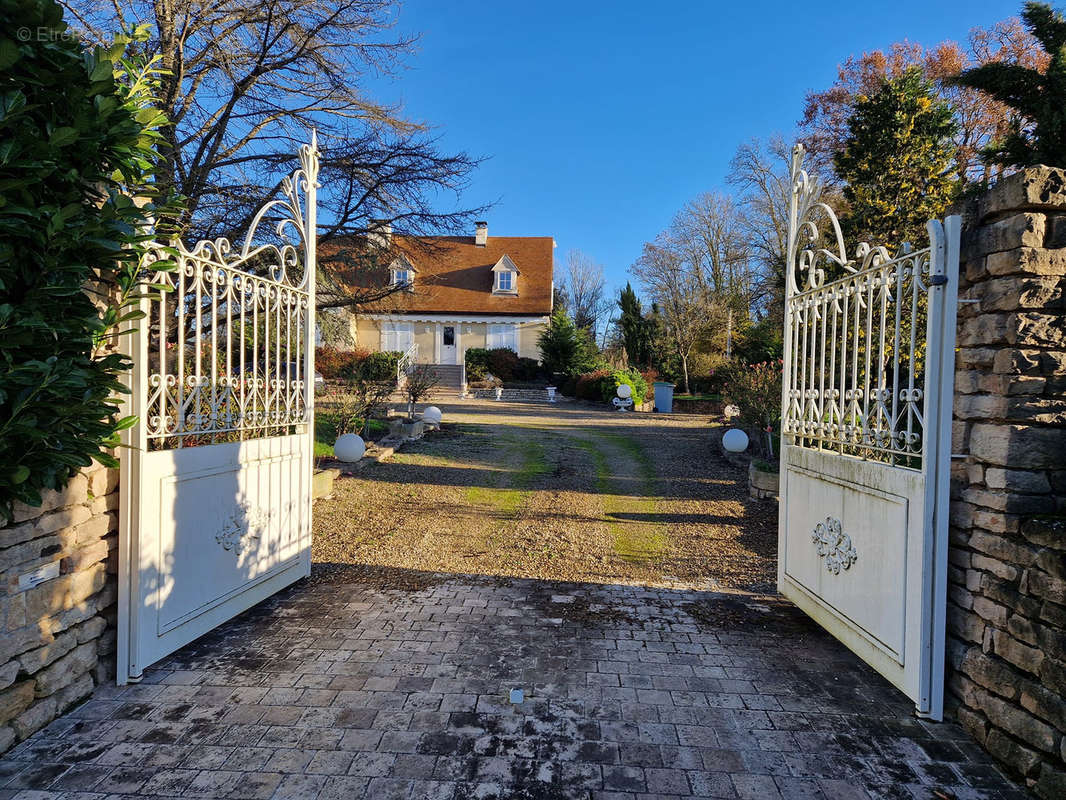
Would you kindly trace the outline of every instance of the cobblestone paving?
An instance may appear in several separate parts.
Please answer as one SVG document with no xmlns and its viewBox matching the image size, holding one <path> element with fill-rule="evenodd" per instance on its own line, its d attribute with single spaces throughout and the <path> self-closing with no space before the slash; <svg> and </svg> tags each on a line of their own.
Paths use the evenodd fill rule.
<svg viewBox="0 0 1066 800">
<path fill-rule="evenodd" d="M 11 751 L 0 763 L 0 798 L 92 800 L 127 797 L 233 798 L 239 800 L 306 798 L 546 798 L 713 798 L 861 800 L 865 798 L 945 798 L 998 800 L 1023 797 L 955 725 L 919 722 L 903 697 L 789 605 L 777 598 L 503 579 L 428 578 L 416 591 L 383 590 L 344 581 L 331 573 L 293 587 L 163 661 L 136 686 L 100 688 L 88 702 Z"/>
</svg>

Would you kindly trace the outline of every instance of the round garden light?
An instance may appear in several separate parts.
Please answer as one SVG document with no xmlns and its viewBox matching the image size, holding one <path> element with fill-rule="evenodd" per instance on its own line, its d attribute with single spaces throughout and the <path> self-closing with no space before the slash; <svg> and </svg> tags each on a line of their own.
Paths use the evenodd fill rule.
<svg viewBox="0 0 1066 800">
<path fill-rule="evenodd" d="M 341 434 L 334 446 L 334 455 L 338 460 L 346 462 L 355 462 L 360 460 L 363 456 L 366 449 L 364 441 L 359 435 L 352 433 Z"/>
<path fill-rule="evenodd" d="M 440 425 L 442 417 L 442 412 L 437 406 L 429 406 L 424 409 L 422 416 L 423 422 L 429 424 L 436 426 Z"/>
<path fill-rule="evenodd" d="M 743 452 L 747 447 L 749 443 L 749 437 L 743 430 L 737 429 L 731 429 L 723 435 L 722 443 L 726 450 L 730 452 L 737 453 Z"/>
<path fill-rule="evenodd" d="M 616 392 L 618 397 L 622 399 L 627 399 L 631 398 L 632 394 L 632 388 L 629 384 L 621 383 L 617 388 Z"/>
</svg>

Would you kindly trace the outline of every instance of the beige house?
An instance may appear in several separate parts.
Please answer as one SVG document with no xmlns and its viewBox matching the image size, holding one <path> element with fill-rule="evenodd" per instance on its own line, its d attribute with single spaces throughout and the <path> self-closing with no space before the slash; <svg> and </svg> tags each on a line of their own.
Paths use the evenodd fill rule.
<svg viewBox="0 0 1066 800">
<path fill-rule="evenodd" d="M 469 348 L 510 348 L 522 357 L 539 359 L 538 338 L 547 325 L 552 311 L 554 238 L 550 237 L 489 237 L 487 223 L 478 222 L 474 237 L 393 237 L 387 226 L 375 232 L 391 250 L 390 281 L 406 287 L 375 306 L 365 307 L 349 322 L 356 347 L 372 350 L 412 352 L 414 362 L 460 366 Z"/>
</svg>

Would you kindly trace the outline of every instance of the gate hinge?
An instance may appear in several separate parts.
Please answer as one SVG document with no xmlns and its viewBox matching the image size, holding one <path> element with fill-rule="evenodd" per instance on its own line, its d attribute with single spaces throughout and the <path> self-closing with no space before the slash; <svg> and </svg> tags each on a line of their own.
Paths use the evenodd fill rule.
<svg viewBox="0 0 1066 800">
<path fill-rule="evenodd" d="M 933 275 L 930 277 L 929 284 L 932 286 L 940 286 L 948 284 L 948 277 L 945 275 Z"/>
</svg>

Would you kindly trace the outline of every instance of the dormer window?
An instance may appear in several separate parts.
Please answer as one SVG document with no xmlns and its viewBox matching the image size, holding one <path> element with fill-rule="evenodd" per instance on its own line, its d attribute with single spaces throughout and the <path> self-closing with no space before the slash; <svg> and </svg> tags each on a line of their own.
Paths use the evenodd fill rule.
<svg viewBox="0 0 1066 800">
<path fill-rule="evenodd" d="M 415 278 L 415 270 L 407 260 L 404 258 L 395 261 L 390 269 L 390 285 L 392 286 L 405 288 L 409 291 L 413 291 L 413 286 Z"/>
<path fill-rule="evenodd" d="M 520 273 L 517 268 L 508 256 L 504 254 L 492 269 L 493 275 L 493 294 L 517 294 L 517 281 Z"/>
</svg>

